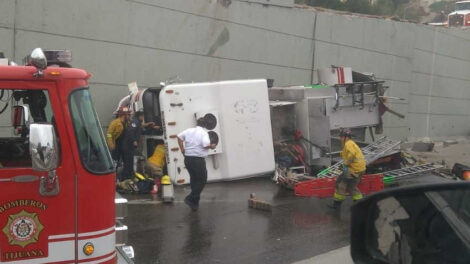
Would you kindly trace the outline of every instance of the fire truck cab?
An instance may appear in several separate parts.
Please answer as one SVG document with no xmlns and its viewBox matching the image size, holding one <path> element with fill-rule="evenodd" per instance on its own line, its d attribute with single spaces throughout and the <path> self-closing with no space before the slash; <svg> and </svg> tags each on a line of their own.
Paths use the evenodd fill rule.
<svg viewBox="0 0 470 264">
<path fill-rule="evenodd" d="M 452 27 L 470 27 L 470 1 L 468 0 L 466 1 L 460 1 L 455 3 L 455 11 L 449 14 L 448 17 L 448 25 Z"/>
<path fill-rule="evenodd" d="M 116 248 L 115 203 L 115 171 L 90 94 L 87 80 L 91 75 L 84 70 L 67 67 L 71 59 L 71 53 L 67 51 L 44 52 L 37 47 L 26 59 L 26 66 L 19 66 L 6 59 L 0 59 L 0 186 L 0 263 L 119 263 L 129 263 L 130 259 Z"/>
</svg>

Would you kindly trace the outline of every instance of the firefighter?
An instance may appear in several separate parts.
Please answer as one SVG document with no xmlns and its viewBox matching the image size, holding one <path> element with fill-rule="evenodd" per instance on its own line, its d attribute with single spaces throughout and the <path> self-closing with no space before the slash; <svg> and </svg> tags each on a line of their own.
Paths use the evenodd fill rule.
<svg viewBox="0 0 470 264">
<path fill-rule="evenodd" d="M 134 156 L 135 150 L 138 145 L 139 140 L 142 133 L 142 128 L 147 128 L 151 126 L 155 129 L 160 128 L 153 122 L 144 123 L 144 114 L 143 110 L 139 110 L 135 112 L 134 117 L 129 124 L 128 128 L 124 134 L 123 143 L 123 149 L 122 153 L 123 163 L 123 170 L 121 180 L 132 179 L 134 175 Z"/>
<path fill-rule="evenodd" d="M 123 131 L 127 128 L 130 114 L 129 107 L 121 107 L 117 113 L 118 117 L 111 122 L 108 128 L 107 133 L 107 143 L 113 159 L 119 164 L 121 158 L 122 148 Z"/>
<path fill-rule="evenodd" d="M 157 145 L 151 157 L 149 157 L 145 165 L 145 171 L 150 172 L 150 174 L 153 178 L 158 177 L 160 177 L 159 178 L 163 176 L 163 168 L 165 164 L 165 157 L 166 153 L 164 144 L 160 144 L 158 145 Z"/>
<path fill-rule="evenodd" d="M 205 158 L 208 154 L 208 149 L 214 149 L 217 144 L 211 143 L 208 132 L 204 129 L 206 126 L 204 118 L 199 118 L 197 121 L 197 127 L 186 129 L 177 136 L 180 149 L 185 158 L 184 163 L 190 175 L 190 181 L 191 193 L 183 200 L 193 211 L 197 211 L 199 206 L 200 195 L 207 181 L 207 172 Z"/>
<path fill-rule="evenodd" d="M 340 209 L 341 203 L 345 200 L 345 196 L 348 191 L 354 202 L 363 198 L 362 194 L 357 187 L 366 169 L 366 163 L 361 150 L 355 142 L 351 138 L 351 132 L 347 129 L 340 130 L 340 140 L 343 147 L 341 154 L 343 161 L 343 173 L 337 179 L 333 203 L 330 207 L 334 209 Z"/>
</svg>

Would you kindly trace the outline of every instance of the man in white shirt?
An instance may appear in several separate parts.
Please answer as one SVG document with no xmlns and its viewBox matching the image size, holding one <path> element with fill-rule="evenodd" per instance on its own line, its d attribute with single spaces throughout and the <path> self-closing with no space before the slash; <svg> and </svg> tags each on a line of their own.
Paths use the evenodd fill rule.
<svg viewBox="0 0 470 264">
<path fill-rule="evenodd" d="M 185 198 L 185 202 L 193 211 L 197 211 L 199 206 L 200 195 L 207 181 L 207 172 L 205 158 L 208 154 L 208 149 L 214 149 L 217 145 L 211 143 L 210 140 L 209 135 L 205 129 L 205 122 L 204 118 L 199 118 L 197 121 L 197 127 L 186 129 L 178 135 L 178 142 L 180 149 L 185 157 L 185 165 L 190 175 L 190 179 L 191 193 Z"/>
</svg>

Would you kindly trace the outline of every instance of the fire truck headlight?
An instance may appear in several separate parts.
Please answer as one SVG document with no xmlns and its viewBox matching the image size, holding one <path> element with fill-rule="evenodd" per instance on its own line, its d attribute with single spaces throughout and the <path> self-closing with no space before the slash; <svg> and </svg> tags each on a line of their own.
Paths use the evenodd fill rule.
<svg viewBox="0 0 470 264">
<path fill-rule="evenodd" d="M 84 254 L 88 256 L 92 255 L 94 251 L 94 245 L 91 243 L 89 242 L 84 245 L 83 250 Z"/>
</svg>

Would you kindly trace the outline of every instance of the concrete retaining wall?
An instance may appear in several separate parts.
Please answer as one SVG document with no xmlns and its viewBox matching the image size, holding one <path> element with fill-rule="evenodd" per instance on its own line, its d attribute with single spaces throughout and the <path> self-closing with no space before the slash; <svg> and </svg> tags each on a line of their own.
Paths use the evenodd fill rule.
<svg viewBox="0 0 470 264">
<path fill-rule="evenodd" d="M 390 86 L 387 95 L 402 97 L 408 100 L 391 102 L 390 107 L 407 115 L 404 121 L 386 113 L 384 122 L 386 134 L 399 139 L 408 138 L 462 136 L 469 134 L 470 66 L 470 53 L 465 51 L 470 45 L 470 33 L 459 30 L 439 29 L 421 25 L 370 18 L 345 16 L 290 7 L 290 1 L 280 1 L 248 0 L 240 1 L 234 0 L 227 6 L 227 1 L 213 0 L 116 0 L 104 1 L 84 0 L 80 1 L 66 0 L 2 0 L 0 4 L 0 50 L 19 61 L 35 47 L 39 46 L 48 49 L 67 48 L 73 50 L 74 66 L 86 69 L 94 74 L 90 84 L 97 110 L 104 125 L 108 123 L 119 99 L 127 94 L 127 82 L 137 81 L 140 87 L 149 87 L 177 75 L 181 81 L 205 81 L 252 78 L 274 78 L 277 85 L 307 84 L 316 81 L 316 68 L 332 65 L 350 66 L 359 71 L 373 72 Z"/>
</svg>

